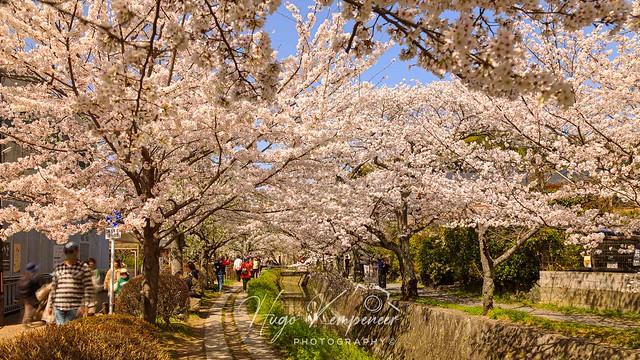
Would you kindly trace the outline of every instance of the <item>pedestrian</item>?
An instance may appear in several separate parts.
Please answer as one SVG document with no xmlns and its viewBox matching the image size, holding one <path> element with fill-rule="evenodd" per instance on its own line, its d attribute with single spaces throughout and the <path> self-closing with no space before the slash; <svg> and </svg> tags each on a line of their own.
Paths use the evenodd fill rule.
<svg viewBox="0 0 640 360">
<path fill-rule="evenodd" d="M 121 260 L 117 258 L 114 262 L 115 271 L 114 273 L 114 269 L 110 268 L 107 272 L 104 279 L 104 290 L 108 291 L 111 289 L 112 283 L 112 277 L 114 286 L 118 282 L 121 268 L 123 268 L 123 264 Z M 114 278 L 114 274 L 115 272 L 115 276 Z"/>
<path fill-rule="evenodd" d="M 88 267 L 78 262 L 79 248 L 75 242 L 69 241 L 63 248 L 65 259 L 62 263 L 56 266 L 53 274 L 52 285 L 49 297 L 51 304 L 49 312 L 54 314 L 56 324 L 61 325 L 82 316 L 87 313 L 87 306 L 91 301 L 93 294 L 93 288 L 91 274 Z"/>
<path fill-rule="evenodd" d="M 241 276 L 242 263 L 243 263 L 242 259 L 239 258 L 241 257 L 237 257 L 234 261 L 233 266 L 233 268 L 236 273 L 236 281 L 240 281 L 241 280 Z"/>
<path fill-rule="evenodd" d="M 387 274 L 389 267 L 389 266 L 383 258 L 379 258 L 377 262 L 378 276 L 378 284 L 380 288 L 385 289 L 386 289 L 386 282 Z"/>
<path fill-rule="evenodd" d="M 253 268 L 253 264 L 250 258 L 245 258 L 241 264 L 241 273 L 240 275 L 242 280 L 243 288 L 244 291 L 247 291 L 247 286 L 248 282 L 251 278 L 251 273 Z"/>
<path fill-rule="evenodd" d="M 122 288 L 130 279 L 128 270 L 125 268 L 121 268 L 120 271 L 119 278 L 115 288 L 114 295 L 118 295 L 122 289 Z"/>
<path fill-rule="evenodd" d="M 86 263 L 91 273 L 94 292 L 93 298 L 88 310 L 88 315 L 94 315 L 98 310 L 98 305 L 109 301 L 107 299 L 103 299 L 105 293 L 104 288 L 104 272 L 96 268 L 96 259 L 89 257 L 85 263 Z"/>
<path fill-rule="evenodd" d="M 214 268 L 216 273 L 218 285 L 218 291 L 222 293 L 223 289 L 224 280 L 226 273 L 226 266 L 230 265 L 230 261 L 225 259 L 222 255 L 219 259 L 214 262 Z"/>
<path fill-rule="evenodd" d="M 252 276 L 253 278 L 257 278 L 259 275 L 260 263 L 258 258 L 256 257 L 253 258 Z"/>
<path fill-rule="evenodd" d="M 203 295 L 202 287 L 200 284 L 200 273 L 197 269 L 194 263 L 190 261 L 187 265 L 188 271 L 186 280 L 189 290 L 190 297 L 194 297 L 198 298 Z"/>
<path fill-rule="evenodd" d="M 32 322 L 35 311 L 38 305 L 38 301 L 36 297 L 36 293 L 39 288 L 39 284 L 37 277 L 38 266 L 31 262 L 26 265 L 26 271 L 22 277 L 18 284 L 19 294 L 24 306 L 24 311 L 22 323 L 25 327 L 29 326 Z"/>
<path fill-rule="evenodd" d="M 348 254 L 345 257 L 344 262 L 345 260 L 345 270 L 344 277 L 347 279 L 350 273 L 350 269 L 351 265 L 350 262 L 350 258 Z"/>
</svg>

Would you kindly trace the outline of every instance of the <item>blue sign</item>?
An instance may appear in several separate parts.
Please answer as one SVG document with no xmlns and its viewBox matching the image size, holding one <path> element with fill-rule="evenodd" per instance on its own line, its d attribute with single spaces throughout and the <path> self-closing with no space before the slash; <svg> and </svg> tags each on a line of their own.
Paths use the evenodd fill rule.
<svg viewBox="0 0 640 360">
<path fill-rule="evenodd" d="M 112 227 L 116 227 L 120 224 L 123 224 L 123 221 L 121 212 L 117 210 L 113 210 L 113 216 L 110 215 L 106 216 L 106 221 L 108 225 Z"/>
</svg>

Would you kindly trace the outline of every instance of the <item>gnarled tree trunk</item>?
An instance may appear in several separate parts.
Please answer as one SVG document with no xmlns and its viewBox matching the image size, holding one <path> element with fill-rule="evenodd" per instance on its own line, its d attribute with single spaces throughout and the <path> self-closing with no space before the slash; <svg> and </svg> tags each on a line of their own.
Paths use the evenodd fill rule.
<svg viewBox="0 0 640 360">
<path fill-rule="evenodd" d="M 487 227 L 483 225 L 478 225 L 476 229 L 477 232 L 480 250 L 480 256 L 483 278 L 482 298 L 483 308 L 483 315 L 486 315 L 493 307 L 493 299 L 495 287 L 494 282 L 494 273 L 495 269 L 493 260 L 490 255 L 487 244 L 487 240 L 485 236 Z"/>
<path fill-rule="evenodd" d="M 418 291 L 417 287 L 418 281 L 413 266 L 413 260 L 410 251 L 409 242 L 409 238 L 399 238 L 399 245 L 391 242 L 381 242 L 382 247 L 392 251 L 396 256 L 398 260 L 402 281 L 401 292 L 403 300 L 408 300 L 416 298 L 418 295 Z"/>
<path fill-rule="evenodd" d="M 402 285 L 401 290 L 403 300 L 408 300 L 418 297 L 418 292 L 417 285 L 418 283 L 413 264 L 410 248 L 410 243 L 411 233 L 404 235 L 398 237 L 398 244 L 389 240 L 383 231 L 372 226 L 366 226 L 367 230 L 374 235 L 375 235 L 378 240 L 378 245 L 393 252 L 396 256 L 398 260 L 402 279 Z"/>
<path fill-rule="evenodd" d="M 530 228 L 518 234 L 513 245 L 494 260 L 489 253 L 488 240 L 486 236 L 487 226 L 480 224 L 476 226 L 480 250 L 480 258 L 482 267 L 483 281 L 482 301 L 483 303 L 483 315 L 485 315 L 495 306 L 493 301 L 495 288 L 495 269 L 501 264 L 510 258 L 526 241 L 530 239 L 540 230 L 541 226 L 539 225 Z"/>
<path fill-rule="evenodd" d="M 184 260 L 183 252 L 185 244 L 184 235 L 185 234 L 179 233 L 176 231 L 173 236 L 174 236 L 173 243 L 172 241 L 170 251 L 171 257 L 170 255 L 171 274 L 175 274 L 179 271 L 183 271 L 183 258 Z"/>
<path fill-rule="evenodd" d="M 150 323 L 155 323 L 157 311 L 158 293 L 160 265 L 159 262 L 160 251 L 159 242 L 149 219 L 144 227 L 143 256 L 143 274 L 144 278 L 142 288 L 142 310 L 144 320 Z"/>
<path fill-rule="evenodd" d="M 418 287 L 417 289 L 418 281 L 414 269 L 413 259 L 411 255 L 410 244 L 410 237 L 403 237 L 405 236 L 399 238 L 400 247 L 399 245 L 400 252 L 396 255 L 402 259 L 400 269 L 402 273 L 402 286 L 401 290 L 403 299 L 412 299 L 418 297 Z"/>
</svg>

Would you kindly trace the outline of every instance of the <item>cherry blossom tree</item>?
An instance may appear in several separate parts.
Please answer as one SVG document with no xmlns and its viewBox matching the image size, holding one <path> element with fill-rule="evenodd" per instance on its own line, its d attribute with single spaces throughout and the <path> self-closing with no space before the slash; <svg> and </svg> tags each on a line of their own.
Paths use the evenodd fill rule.
<svg viewBox="0 0 640 360">
<path fill-rule="evenodd" d="M 315 18 L 304 19 L 292 8 L 298 21 L 299 41 L 296 55 L 277 62 L 266 34 L 258 30 L 275 3 L 230 3 L 96 2 L 34 2 L 10 1 L 1 6 L 3 75 L 21 81 L 20 86 L 2 86 L 0 115 L 9 121 L 0 128 L 5 140 L 15 142 L 28 152 L 16 162 L 2 165 L 0 192 L 5 198 L 27 202 L 25 208 L 11 207 L 1 210 L 0 219 L 10 224 L 4 231 L 5 235 L 28 229 L 42 230 L 61 242 L 70 234 L 104 224 L 100 218 L 118 208 L 125 216 L 123 229 L 142 241 L 144 261 L 143 311 L 145 320 L 155 322 L 160 242 L 190 232 L 215 213 L 244 207 L 253 208 L 279 180 L 279 174 L 303 158 L 325 140 L 315 121 L 323 116 L 324 109 L 317 106 L 323 102 L 330 104 L 332 95 L 371 64 L 379 50 L 356 61 L 348 54 L 335 52 L 336 45 L 349 35 L 342 31 L 344 23 L 338 16 L 328 19 L 311 34 Z"/>
<path fill-rule="evenodd" d="M 566 107 L 543 101 L 532 96 L 522 96 L 516 100 L 496 97 L 471 90 L 458 82 L 446 83 L 450 93 L 447 107 L 461 109 L 470 116 L 469 126 L 477 127 L 473 135 L 486 147 L 514 150 L 519 160 L 503 169 L 519 176 L 520 180 L 510 186 L 506 184 L 484 190 L 485 194 L 477 199 L 470 218 L 475 225 L 479 236 L 484 275 L 485 311 L 491 307 L 490 297 L 485 294 L 492 292 L 491 272 L 542 226 L 554 226 L 566 229 L 573 234 L 569 238 L 572 243 L 580 243 L 588 249 L 594 249 L 605 236 L 598 231 L 605 227 L 614 227 L 628 233 L 638 230 L 638 219 L 630 212 L 612 214 L 616 207 L 637 208 L 637 178 L 635 160 L 640 139 L 635 127 L 637 120 L 637 100 L 638 34 L 632 32 L 612 33 L 605 29 L 597 28 L 587 34 L 581 31 L 571 32 L 533 23 L 520 23 L 523 32 L 528 34 L 528 55 L 536 66 L 564 77 L 570 85 L 575 105 Z M 483 250 L 489 237 L 485 235 L 492 226 L 515 226 L 523 230 L 515 239 L 513 248 L 495 258 Z M 568 209 L 551 205 L 561 203 L 580 203 L 583 208 Z M 614 207 L 590 199 L 609 199 Z M 513 214 L 525 214 L 514 219 Z M 495 167 L 501 162 L 492 161 Z"/>
<path fill-rule="evenodd" d="M 537 166 L 537 174 L 531 178 L 541 188 L 550 187 L 557 188 L 555 195 L 559 200 L 575 202 L 599 209 L 602 214 L 602 226 L 617 227 L 622 231 L 629 233 L 640 230 L 638 219 L 631 213 L 607 214 L 617 208 L 638 208 L 637 146 L 640 142 L 640 136 L 636 130 L 638 115 L 637 100 L 638 70 L 638 34 L 634 32 L 613 33 L 600 27 L 588 33 L 552 29 L 545 31 L 534 24 L 521 23 L 522 30 L 529 34 L 529 56 L 537 62 L 537 66 L 562 75 L 570 83 L 576 102 L 572 107 L 562 107 L 525 95 L 514 101 L 492 97 L 485 94 L 465 92 L 478 103 L 484 104 L 478 114 L 487 134 L 497 134 L 518 144 L 527 160 Z M 604 235 L 594 233 L 599 228 L 574 226 L 569 229 L 574 233 L 571 240 L 590 248 L 595 248 Z"/>
<path fill-rule="evenodd" d="M 201 267 L 206 269 L 211 260 L 219 254 L 219 250 L 234 239 L 234 237 L 243 234 L 237 234 L 228 229 L 228 224 L 225 220 L 224 225 L 216 221 L 212 215 L 211 217 L 205 220 L 188 235 L 186 241 L 186 256 L 193 261 L 199 261 Z"/>
<path fill-rule="evenodd" d="M 3 81 L 0 107 L 2 143 L 16 143 L 26 151 L 18 161 L 0 165 L 0 195 L 24 205 L 0 209 L 0 221 L 8 223 L 3 235 L 29 229 L 43 230 L 60 242 L 70 234 L 105 225 L 101 218 L 116 208 L 126 214 L 124 229 L 143 243 L 144 262 L 143 311 L 145 320 L 155 322 L 160 243 L 189 233 L 220 212 L 255 213 L 296 207 L 290 201 L 307 185 L 321 184 L 336 192 L 316 199 L 328 207 L 298 233 L 309 239 L 313 228 L 341 241 L 374 237 L 403 260 L 404 295 L 415 295 L 415 276 L 406 244 L 411 235 L 429 224 L 471 220 L 478 225 L 497 209 L 518 209 L 514 202 L 548 204 L 517 181 L 527 172 L 516 167 L 533 163 L 534 155 L 523 157 L 509 147 L 486 147 L 464 139 L 478 122 L 459 109 L 438 104 L 437 88 L 375 90 L 354 81 L 388 46 L 374 41 L 373 32 L 381 24 L 404 49 L 403 58 L 416 58 L 419 65 L 438 73 L 451 72 L 472 89 L 450 95 L 455 100 L 464 94 L 499 95 L 537 94 L 558 99 L 560 105 L 571 105 L 576 95 L 563 75 L 528 58 L 526 48 L 538 45 L 523 35 L 514 21 L 524 17 L 573 30 L 594 22 L 637 27 L 637 6 L 624 1 L 508 3 L 503 1 L 470 3 L 342 1 L 342 16 L 334 15 L 315 29 L 315 12 L 305 18 L 291 5 L 299 37 L 295 55 L 279 61 L 263 28 L 267 16 L 279 6 L 278 0 L 248 1 L 53 1 L 7 0 L 0 5 L 0 53 Z M 532 219 L 513 219 L 505 212 L 504 223 L 534 226 Z M 482 119 L 497 127 L 488 99 Z M 349 18 L 355 20 L 350 32 L 343 32 Z M 612 181 L 601 176 L 603 187 L 612 187 Z M 633 175 L 624 164 L 619 163 L 624 173 Z M 483 207 L 483 215 L 468 215 Z"/>
<path fill-rule="evenodd" d="M 462 87 L 460 83 L 443 82 L 424 86 L 375 89 L 365 85 L 359 87 L 355 109 L 345 110 L 335 120 L 343 131 L 335 142 L 315 154 L 316 172 L 299 179 L 297 202 L 304 205 L 308 222 L 306 227 L 298 225 L 293 232 L 298 238 L 321 233 L 321 244 L 346 247 L 357 244 L 370 244 L 391 250 L 398 259 L 403 280 L 402 293 L 405 298 L 417 297 L 417 280 L 414 272 L 409 243 L 410 237 L 430 226 L 471 226 L 477 230 L 483 267 L 485 312 L 492 307 L 494 269 L 508 259 L 543 226 L 565 227 L 594 220 L 592 212 L 584 212 L 579 220 L 580 208 L 568 208 L 555 203 L 556 194 L 549 194 L 528 179 L 538 170 L 535 162 L 521 153 L 518 143 L 508 144 L 509 138 L 480 136 L 486 132 L 486 124 L 479 120 L 486 106 L 468 95 L 475 93 Z M 513 229 L 512 247 L 502 254 L 489 254 L 487 229 Z"/>
<path fill-rule="evenodd" d="M 536 1 L 522 2 L 500 1 L 471 1 L 457 2 L 420 0 L 410 1 L 362 0 L 343 0 L 342 5 L 342 15 L 353 20 L 351 35 L 345 49 L 363 53 L 375 42 L 376 32 L 385 29 L 392 39 L 402 45 L 402 59 L 415 59 L 418 65 L 437 74 L 451 73 L 463 80 L 467 86 L 493 94 L 514 95 L 532 93 L 555 98 L 562 104 L 571 104 L 573 100 L 569 83 L 555 73 L 546 69 L 522 67 L 522 63 L 526 60 L 527 32 L 520 32 L 515 24 L 523 20 L 559 25 L 568 30 L 580 29 L 594 23 L 622 26 L 625 21 L 627 26 L 636 29 L 640 23 L 640 6 L 638 2 L 622 1 Z M 319 0 L 320 4 L 332 4 L 332 0 Z"/>
<path fill-rule="evenodd" d="M 595 210 L 585 210 L 578 206 L 564 206 L 556 200 L 563 197 L 562 192 L 552 192 L 537 181 L 541 172 L 547 170 L 539 165 L 538 158 L 530 154 L 531 150 L 526 148 L 527 144 L 511 133 L 493 131 L 488 127 L 496 117 L 496 113 L 487 112 L 487 102 L 478 101 L 473 92 L 454 81 L 431 84 L 427 88 L 428 98 L 438 119 L 429 133 L 445 146 L 440 151 L 441 156 L 438 161 L 448 168 L 447 178 L 455 180 L 456 200 L 461 211 L 456 212 L 456 217 L 443 226 L 471 226 L 476 230 L 483 273 L 483 302 L 484 314 L 493 307 L 494 277 L 495 269 L 511 257 L 528 240 L 544 227 L 567 229 L 578 227 L 585 229 L 595 229 L 601 226 L 604 220 Z M 510 247 L 501 254 L 490 253 L 489 244 L 496 229 L 509 232 Z"/>
</svg>

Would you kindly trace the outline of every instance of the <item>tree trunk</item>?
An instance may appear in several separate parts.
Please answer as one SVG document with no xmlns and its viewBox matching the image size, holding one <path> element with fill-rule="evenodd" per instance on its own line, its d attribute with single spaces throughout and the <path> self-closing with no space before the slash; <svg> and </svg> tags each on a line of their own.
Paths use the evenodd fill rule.
<svg viewBox="0 0 640 360">
<path fill-rule="evenodd" d="M 402 276 L 402 285 L 401 289 L 402 293 L 402 298 L 405 300 L 413 299 L 419 296 L 417 286 L 418 283 L 413 266 L 413 261 L 410 249 L 410 237 L 401 237 L 399 240 L 399 252 L 396 254 L 399 258 L 400 268 Z"/>
<path fill-rule="evenodd" d="M 491 271 L 483 273 L 483 280 L 482 297 L 483 309 L 482 314 L 485 315 L 494 307 L 493 301 L 494 291 L 495 290 L 493 268 Z"/>
<path fill-rule="evenodd" d="M 4 326 L 4 288 L 3 259 L 4 247 L 4 243 L 2 239 L 0 239 L 0 327 Z"/>
<path fill-rule="evenodd" d="M 356 248 L 353 248 L 352 253 L 352 262 L 351 266 L 353 269 L 353 280 L 354 282 L 358 282 L 358 274 L 359 258 L 359 254 Z"/>
<path fill-rule="evenodd" d="M 493 298 L 495 289 L 494 280 L 495 269 L 493 260 L 490 255 L 485 236 L 487 228 L 483 225 L 479 225 L 476 230 L 477 232 L 480 249 L 480 258 L 482 267 L 483 279 L 482 301 L 483 305 L 483 315 L 486 315 L 493 307 Z"/>
<path fill-rule="evenodd" d="M 413 266 L 413 262 L 409 245 L 409 238 L 399 238 L 399 245 L 388 241 L 381 242 L 382 247 L 393 252 L 398 260 L 402 281 L 401 292 L 403 300 L 408 300 L 415 299 L 418 295 L 417 283 L 418 283 Z"/>
<path fill-rule="evenodd" d="M 159 276 L 159 261 L 160 251 L 159 242 L 148 220 L 144 230 L 143 253 L 143 274 L 144 278 L 142 288 L 142 310 L 144 320 L 155 325 L 156 320 L 158 296 Z"/>
<path fill-rule="evenodd" d="M 174 239 L 171 245 L 170 255 L 171 262 L 170 260 L 171 268 L 171 274 L 175 274 L 179 271 L 183 271 L 183 263 L 184 235 L 176 233 L 174 235 Z"/>
</svg>

